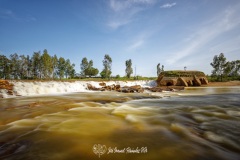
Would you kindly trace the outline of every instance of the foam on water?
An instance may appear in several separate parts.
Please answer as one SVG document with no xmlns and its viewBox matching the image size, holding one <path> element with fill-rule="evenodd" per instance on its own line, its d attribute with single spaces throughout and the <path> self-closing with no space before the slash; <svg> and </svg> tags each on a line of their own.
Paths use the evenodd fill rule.
<svg viewBox="0 0 240 160">
<path fill-rule="evenodd" d="M 42 82 L 34 81 L 36 82 L 25 82 L 13 81 L 14 88 L 13 89 L 14 96 L 20 95 L 23 96 L 31 96 L 47 94 L 60 94 L 64 93 L 83 92 L 89 92 L 88 87 L 87 89 L 87 84 L 91 84 L 93 86 L 97 88 L 103 87 L 98 84 L 101 82 L 89 81 L 85 81 L 65 82 L 58 82 L 54 81 Z M 157 85 L 155 81 L 109 81 L 104 83 L 106 83 L 106 85 L 111 85 L 116 84 L 114 85 L 127 86 L 140 85 L 143 87 L 153 87 Z M 6 90 L 0 90 L 0 93 L 4 96 L 2 97 L 6 98 L 13 97 L 8 95 Z"/>
</svg>

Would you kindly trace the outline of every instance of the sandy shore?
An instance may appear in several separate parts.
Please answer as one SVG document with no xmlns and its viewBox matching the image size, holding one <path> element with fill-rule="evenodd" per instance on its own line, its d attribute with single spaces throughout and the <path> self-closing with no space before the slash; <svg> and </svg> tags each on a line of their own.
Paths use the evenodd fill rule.
<svg viewBox="0 0 240 160">
<path fill-rule="evenodd" d="M 226 82 L 209 82 L 209 84 L 205 86 L 207 87 L 210 86 L 208 87 L 217 86 L 240 86 L 240 81 L 230 81 Z"/>
</svg>

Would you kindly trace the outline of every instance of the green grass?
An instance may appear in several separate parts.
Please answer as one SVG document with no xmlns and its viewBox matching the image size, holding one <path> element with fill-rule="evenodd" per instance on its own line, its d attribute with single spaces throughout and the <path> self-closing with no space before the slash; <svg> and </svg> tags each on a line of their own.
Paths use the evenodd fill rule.
<svg viewBox="0 0 240 160">
<path fill-rule="evenodd" d="M 232 81 L 236 80 L 240 80 L 240 76 L 233 77 L 223 76 L 222 78 L 222 82 Z M 206 76 L 209 82 L 221 82 L 221 78 L 216 76 Z"/>
<path fill-rule="evenodd" d="M 115 78 L 117 77 L 111 77 L 109 80 L 108 78 L 104 79 L 100 77 L 94 77 L 78 78 L 78 77 L 70 79 L 62 78 L 64 79 L 32 79 L 26 80 L 28 79 L 20 80 L 15 80 L 18 81 L 29 81 L 27 82 L 36 81 L 42 81 L 40 82 L 49 81 L 57 81 L 61 82 L 62 81 L 66 82 L 67 80 L 67 82 L 82 81 L 127 81 L 144 80 L 157 80 L 157 77 L 146 77 L 138 76 L 137 78 L 133 77 L 129 78 L 125 77 L 121 77 Z"/>
</svg>

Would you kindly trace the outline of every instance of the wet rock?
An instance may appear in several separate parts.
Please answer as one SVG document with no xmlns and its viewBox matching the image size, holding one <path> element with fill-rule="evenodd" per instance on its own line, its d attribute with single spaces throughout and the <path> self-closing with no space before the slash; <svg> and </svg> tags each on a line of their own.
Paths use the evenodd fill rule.
<svg viewBox="0 0 240 160">
<path fill-rule="evenodd" d="M 0 80 L 0 90 L 3 89 L 1 90 L 5 90 L 8 95 L 14 95 L 13 88 L 14 85 L 10 83 L 6 80 Z M 0 97 L 2 98 L 5 96 L 1 95 Z"/>
<path fill-rule="evenodd" d="M 98 84 L 101 85 L 99 86 L 106 87 L 106 83 L 102 82 Z"/>
<path fill-rule="evenodd" d="M 152 92 L 162 92 L 164 90 L 160 87 L 155 87 L 151 88 L 148 88 L 146 89 Z"/>
<path fill-rule="evenodd" d="M 138 89 L 137 92 L 139 93 L 143 93 L 144 91 L 144 89 L 142 88 L 140 89 Z"/>
<path fill-rule="evenodd" d="M 87 83 L 87 86 L 88 90 L 92 90 L 93 88 L 93 86 L 91 84 Z"/>
<path fill-rule="evenodd" d="M 116 91 L 119 91 L 121 87 L 120 85 L 116 85 L 115 88 Z"/>
</svg>

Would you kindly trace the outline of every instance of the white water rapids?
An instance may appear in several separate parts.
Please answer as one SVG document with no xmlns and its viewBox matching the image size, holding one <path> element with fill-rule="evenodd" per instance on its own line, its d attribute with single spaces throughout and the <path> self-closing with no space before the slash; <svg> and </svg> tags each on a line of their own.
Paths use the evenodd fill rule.
<svg viewBox="0 0 240 160">
<path fill-rule="evenodd" d="M 65 93 L 84 92 L 89 92 L 88 87 L 87 89 L 87 84 L 91 84 L 93 86 L 97 88 L 101 88 L 102 87 L 98 84 L 101 82 L 91 81 L 82 81 L 66 82 L 52 81 L 44 82 L 36 81 L 32 82 L 20 81 L 12 81 L 11 83 L 14 85 L 13 90 L 13 96 L 11 96 L 7 94 L 7 90 L 1 89 L 0 92 L 2 94 L 3 98 L 7 98 L 12 97 L 19 95 L 24 96 L 31 96 L 49 94 L 61 94 Z M 139 85 L 143 87 L 155 87 L 156 85 L 156 81 L 145 81 L 141 80 L 143 81 L 111 81 L 103 82 L 107 85 L 113 85 L 111 84 L 120 85 L 121 87 L 125 86 L 128 86 Z"/>
</svg>

